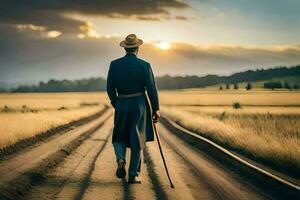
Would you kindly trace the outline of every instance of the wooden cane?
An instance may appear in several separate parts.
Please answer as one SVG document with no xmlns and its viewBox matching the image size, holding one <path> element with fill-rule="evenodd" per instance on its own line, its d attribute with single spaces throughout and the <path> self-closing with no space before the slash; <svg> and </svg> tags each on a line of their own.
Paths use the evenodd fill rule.
<svg viewBox="0 0 300 200">
<path fill-rule="evenodd" d="M 163 162 L 168 178 L 170 183 L 170 187 L 173 188 L 175 188 L 174 184 L 173 184 L 169 174 L 167 166 L 165 160 L 161 146 L 160 141 L 156 127 L 155 123 L 154 122 L 154 127 L 155 133 L 159 148 L 160 152 Z"/>
</svg>

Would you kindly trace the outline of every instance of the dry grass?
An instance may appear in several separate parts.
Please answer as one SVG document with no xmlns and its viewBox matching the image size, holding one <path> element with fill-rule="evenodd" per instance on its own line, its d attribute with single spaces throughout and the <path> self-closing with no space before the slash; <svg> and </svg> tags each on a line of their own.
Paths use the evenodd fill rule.
<svg viewBox="0 0 300 200">
<path fill-rule="evenodd" d="M 37 109 L 56 109 L 60 107 L 72 108 L 80 106 L 81 103 L 98 103 L 100 104 L 105 103 L 109 103 L 106 93 L 100 92 L 98 93 L 32 93 L 18 94 L 20 93 L 12 94 L 0 94 L 0 108 L 7 106 L 11 108 L 18 109 L 22 108 L 23 104 L 30 108 Z"/>
<path fill-rule="evenodd" d="M 238 114 L 230 115 L 222 119 L 200 111 L 200 107 L 198 113 L 194 110 L 190 112 L 184 110 L 179 107 L 162 107 L 163 114 L 185 127 L 213 140 L 222 145 L 224 145 L 245 153 L 252 157 L 272 163 L 282 167 L 294 170 L 300 170 L 300 116 L 257 114 L 250 115 Z"/>
<path fill-rule="evenodd" d="M 42 93 L 37 93 L 35 94 L 0 94 L 0 149 L 7 146 L 12 145 L 21 140 L 32 137 L 42 132 L 44 132 L 54 127 L 68 123 L 93 114 L 104 108 L 103 103 L 109 103 L 105 93 L 48 93 L 50 94 Z"/>
<path fill-rule="evenodd" d="M 166 91 L 160 92 L 160 100 L 162 105 L 175 105 L 179 106 L 188 105 L 198 105 L 231 106 L 233 103 L 238 102 L 243 105 L 266 106 L 282 106 L 280 105 L 289 106 L 300 106 L 300 92 L 280 91 L 270 91 L 258 90 L 250 91 L 240 90 L 236 91 L 230 90 L 231 91 L 205 90 L 185 90 L 183 91 Z"/>
<path fill-rule="evenodd" d="M 206 90 L 195 90 L 165 91 L 160 93 L 160 99 L 163 106 L 162 110 L 164 114 L 185 127 L 201 134 L 215 141 L 220 144 L 242 152 L 253 158 L 271 163 L 276 165 L 293 171 L 300 170 L 300 92 L 255 90 L 251 91 L 240 90 L 236 91 L 232 90 L 225 90 L 221 91 L 205 89 Z M 234 109 L 232 105 L 237 102 L 242 105 L 242 109 Z"/>
<path fill-rule="evenodd" d="M 268 106 L 260 107 L 262 106 L 243 106 L 242 109 L 236 109 L 231 106 L 181 106 L 180 109 L 191 112 L 199 114 L 210 115 L 219 115 L 225 112 L 226 114 L 235 115 L 249 115 L 262 114 L 283 115 L 296 115 L 300 114 L 300 107 L 288 107 L 280 106 L 276 107 Z"/>
<path fill-rule="evenodd" d="M 160 101 L 162 105 L 162 113 L 168 116 L 182 125 L 199 133 L 219 143 L 241 151 L 258 158 L 300 170 L 300 92 L 274 91 L 243 91 L 191 90 L 185 90 L 183 91 L 164 91 L 160 92 Z M 0 111 L 5 105 L 9 108 L 9 112 L 0 112 L 0 148 L 13 144 L 19 140 L 33 136 L 55 126 L 67 123 L 74 120 L 94 113 L 98 111 L 103 103 L 109 104 L 109 100 L 104 92 L 100 93 L 83 93 L 19 94 L 0 94 Z M 242 109 L 233 109 L 231 105 L 235 102 L 242 104 Z M 95 106 L 82 106 L 82 103 L 90 105 L 99 103 L 101 105 Z M 25 105 L 29 112 L 24 112 L 23 105 Z M 30 109 L 36 109 L 38 112 L 30 112 Z M 58 110 L 62 107 L 68 108 L 63 110 Z"/>
<path fill-rule="evenodd" d="M 96 107 L 88 107 L 79 109 L 75 109 L 59 111 L 49 111 L 34 113 L 0 113 L 0 135 L 1 133 L 0 142 L 0 149 L 7 146 L 12 145 L 21 140 L 32 137 L 38 134 L 46 131 L 54 127 L 61 125 L 66 124 L 70 122 L 93 114 L 103 109 L 103 106 L 98 106 Z"/>
</svg>

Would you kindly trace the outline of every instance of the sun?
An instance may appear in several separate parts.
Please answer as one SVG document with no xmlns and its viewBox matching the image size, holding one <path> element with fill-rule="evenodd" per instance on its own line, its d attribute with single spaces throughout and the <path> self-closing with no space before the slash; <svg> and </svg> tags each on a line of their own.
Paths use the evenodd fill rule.
<svg viewBox="0 0 300 200">
<path fill-rule="evenodd" d="M 166 42 L 161 42 L 157 43 L 154 45 L 162 50 L 167 50 L 171 48 L 171 44 Z"/>
</svg>

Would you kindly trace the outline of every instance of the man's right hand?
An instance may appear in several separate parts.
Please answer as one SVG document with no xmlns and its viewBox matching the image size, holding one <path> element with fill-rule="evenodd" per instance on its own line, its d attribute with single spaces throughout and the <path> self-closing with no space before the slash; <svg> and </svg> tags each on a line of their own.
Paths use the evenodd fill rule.
<svg viewBox="0 0 300 200">
<path fill-rule="evenodd" d="M 159 111 L 158 110 L 154 112 L 153 117 L 153 122 L 156 123 L 159 121 L 160 116 L 161 116 Z"/>
</svg>

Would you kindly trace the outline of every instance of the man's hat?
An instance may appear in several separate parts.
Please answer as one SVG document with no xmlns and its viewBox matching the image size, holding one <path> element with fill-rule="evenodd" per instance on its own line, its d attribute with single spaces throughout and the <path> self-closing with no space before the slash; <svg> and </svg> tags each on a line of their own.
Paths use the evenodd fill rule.
<svg viewBox="0 0 300 200">
<path fill-rule="evenodd" d="M 132 48 L 137 47 L 143 44 L 143 42 L 140 38 L 139 40 L 135 34 L 129 34 L 125 39 L 124 41 L 120 42 L 120 46 L 126 48 Z"/>
</svg>

